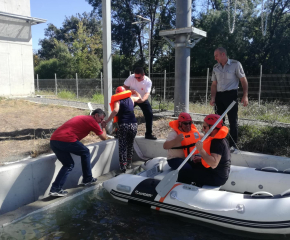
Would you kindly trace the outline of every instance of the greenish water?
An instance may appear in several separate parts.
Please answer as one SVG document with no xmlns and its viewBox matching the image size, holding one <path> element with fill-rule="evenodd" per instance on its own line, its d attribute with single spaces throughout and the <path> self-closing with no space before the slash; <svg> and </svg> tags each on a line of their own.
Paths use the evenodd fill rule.
<svg viewBox="0 0 290 240">
<path fill-rule="evenodd" d="M 144 240 L 148 239 L 197 240 L 241 240 L 252 239 L 256 235 L 242 236 L 233 235 L 228 229 L 212 229 L 208 224 L 200 225 L 195 222 L 191 222 L 187 219 L 162 213 L 137 205 L 131 205 L 114 200 L 105 189 L 95 190 L 77 197 L 72 200 L 43 212 L 32 215 L 19 222 L 10 225 L 4 228 L 0 238 L 2 240 L 40 239 L 45 240 L 63 239 L 74 240 L 107 239 L 139 239 Z M 260 239 L 265 239 L 265 236 L 259 236 Z M 287 239 L 281 236 L 277 239 Z"/>
</svg>

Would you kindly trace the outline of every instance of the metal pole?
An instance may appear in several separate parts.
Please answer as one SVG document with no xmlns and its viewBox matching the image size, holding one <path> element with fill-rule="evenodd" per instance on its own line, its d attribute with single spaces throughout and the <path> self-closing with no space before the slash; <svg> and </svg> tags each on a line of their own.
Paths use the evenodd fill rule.
<svg viewBox="0 0 290 240">
<path fill-rule="evenodd" d="M 190 58 L 190 47 L 187 46 L 188 41 L 187 34 L 181 34 L 177 36 L 175 42 L 175 82 L 174 105 L 174 111 L 175 117 L 181 112 L 189 112 L 189 92 Z M 189 27 L 191 26 L 191 0 L 176 0 L 176 29 L 180 28 Z"/>
<path fill-rule="evenodd" d="M 103 96 L 103 75 L 101 71 L 101 93 Z"/>
<path fill-rule="evenodd" d="M 39 78 L 37 73 L 37 90 L 39 93 Z"/>
<path fill-rule="evenodd" d="M 55 72 L 55 93 L 57 96 L 57 76 Z"/>
<path fill-rule="evenodd" d="M 207 68 L 207 76 L 206 89 L 206 104 L 207 106 L 208 94 L 208 88 L 209 74 L 209 68 Z"/>
<path fill-rule="evenodd" d="M 148 76 L 150 80 L 151 78 L 150 79 L 151 73 L 151 68 L 150 70 L 151 64 L 151 20 L 149 23 L 149 45 L 148 43 L 149 47 L 148 45 L 149 49 L 149 55 L 148 70 Z"/>
<path fill-rule="evenodd" d="M 77 99 L 78 97 L 78 74 L 76 72 L 76 87 Z"/>
<path fill-rule="evenodd" d="M 107 117 L 110 115 L 111 111 L 109 103 L 111 99 L 112 93 L 112 63 L 111 42 L 111 1 L 106 0 L 102 0 L 102 16 L 103 27 L 102 25 L 103 33 L 103 58 L 104 80 L 104 109 L 107 115 Z M 108 133 L 112 133 L 112 124 L 111 122 L 107 125 L 107 129 Z"/>
<path fill-rule="evenodd" d="M 260 74 L 259 87 L 259 98 L 258 103 L 259 101 L 259 106 L 260 108 L 260 104 L 261 92 L 261 88 L 262 74 L 262 64 L 260 67 Z"/>
<path fill-rule="evenodd" d="M 166 98 L 166 70 L 164 70 L 164 102 Z"/>
</svg>

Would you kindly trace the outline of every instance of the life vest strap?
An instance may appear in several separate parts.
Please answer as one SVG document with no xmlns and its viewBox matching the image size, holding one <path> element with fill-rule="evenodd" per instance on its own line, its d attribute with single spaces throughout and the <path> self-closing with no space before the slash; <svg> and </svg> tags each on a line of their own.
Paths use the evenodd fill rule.
<svg viewBox="0 0 290 240">
<path fill-rule="evenodd" d="M 190 153 L 190 148 L 195 146 L 195 143 L 187 145 L 183 146 L 170 148 L 173 149 L 186 149 L 187 151 L 188 156 Z"/>
</svg>

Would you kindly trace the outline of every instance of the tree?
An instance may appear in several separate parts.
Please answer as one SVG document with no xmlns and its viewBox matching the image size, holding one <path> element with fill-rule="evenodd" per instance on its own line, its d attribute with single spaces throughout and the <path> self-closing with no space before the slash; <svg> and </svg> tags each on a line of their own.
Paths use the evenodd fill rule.
<svg viewBox="0 0 290 240">
<path fill-rule="evenodd" d="M 48 69 L 54 72 L 52 74 L 57 73 L 60 78 L 74 78 L 77 72 L 81 78 L 91 78 L 99 76 L 101 68 L 102 51 L 100 21 L 97 19 L 95 14 L 91 14 L 83 13 L 82 15 L 78 14 L 65 19 L 63 26 L 59 29 L 50 24 L 46 30 L 45 34 L 46 38 L 40 41 L 42 47 L 38 52 L 38 56 L 40 56 L 43 63 L 42 65 L 35 69 L 35 72 L 41 72 L 42 78 L 46 78 L 52 75 L 47 73 Z"/>
<path fill-rule="evenodd" d="M 95 54 L 100 49 L 102 49 L 101 39 L 99 35 L 95 34 L 90 34 L 87 30 L 82 21 L 78 23 L 77 33 L 71 33 L 71 38 L 75 40 L 72 43 L 71 50 L 73 54 L 74 70 L 80 77 L 85 78 L 94 78 L 100 75 L 101 63 L 100 57 Z"/>
<path fill-rule="evenodd" d="M 136 65 L 146 67 L 145 63 L 148 57 L 148 41 L 149 35 L 144 32 L 145 28 L 149 26 L 148 23 L 144 23 L 132 25 L 132 23 L 141 20 L 135 15 L 140 15 L 151 20 L 150 24 L 151 34 L 151 50 L 150 54 L 151 58 L 151 67 L 153 62 L 160 57 L 168 53 L 163 51 L 163 47 L 168 44 L 159 35 L 159 31 L 162 30 L 175 28 L 176 10 L 176 5 L 175 0 L 148 0 L 144 1 L 136 0 L 111 0 L 111 4 L 112 12 L 111 10 L 112 22 L 112 40 L 120 46 L 120 49 L 127 59 L 131 59 L 133 69 Z M 102 0 L 86 0 L 93 6 L 95 11 L 101 16 L 102 14 Z M 194 10 L 194 6 L 195 1 L 192 4 Z"/>
</svg>

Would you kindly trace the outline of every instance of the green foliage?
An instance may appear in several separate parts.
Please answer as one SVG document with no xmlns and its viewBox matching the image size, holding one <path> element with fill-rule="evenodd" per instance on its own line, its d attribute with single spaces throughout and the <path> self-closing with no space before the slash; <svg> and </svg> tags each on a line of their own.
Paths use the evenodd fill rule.
<svg viewBox="0 0 290 240">
<path fill-rule="evenodd" d="M 62 90 L 64 91 L 60 91 L 58 94 L 58 97 L 64 99 L 76 99 L 76 94 L 67 90 Z"/>
<path fill-rule="evenodd" d="M 247 151 L 274 155 L 281 156 L 285 156 L 290 157 L 290 128 L 279 127 L 265 126 L 249 125 L 239 126 L 239 148 L 244 149 Z"/>
<path fill-rule="evenodd" d="M 54 79 L 55 76 L 53 75 L 57 72 L 58 72 L 59 61 L 58 60 L 54 58 L 55 59 L 52 59 L 41 61 L 37 67 L 35 67 L 35 74 L 38 74 L 39 76 L 39 78 L 46 79 Z"/>
<path fill-rule="evenodd" d="M 96 34 L 90 36 L 86 30 L 86 28 L 83 23 L 79 21 L 76 33 L 71 34 L 73 39 L 75 39 L 72 44 L 73 59 L 74 71 L 83 78 L 94 78 L 100 75 L 101 63 L 99 59 L 95 53 L 97 50 L 102 48 L 100 36 Z"/>
<path fill-rule="evenodd" d="M 104 104 L 104 95 L 97 93 L 95 93 L 92 98 L 92 102 L 99 103 L 100 104 Z"/>
<path fill-rule="evenodd" d="M 74 78 L 77 72 L 80 78 L 94 78 L 100 75 L 102 54 L 101 34 L 100 27 L 100 21 L 96 20 L 96 15 L 84 13 L 83 15 L 71 16 L 70 18 L 66 18 L 61 29 L 59 29 L 50 23 L 45 33 L 46 38 L 40 41 L 42 47 L 38 52 L 37 56 L 41 58 L 40 64 L 45 61 L 45 65 L 35 69 L 36 74 L 41 72 L 40 78 L 52 78 L 51 75 L 57 73 L 58 78 Z M 47 63 L 52 71 L 52 72 L 48 74 L 47 70 Z M 53 68 L 51 65 L 51 59 L 55 59 Z"/>
</svg>

